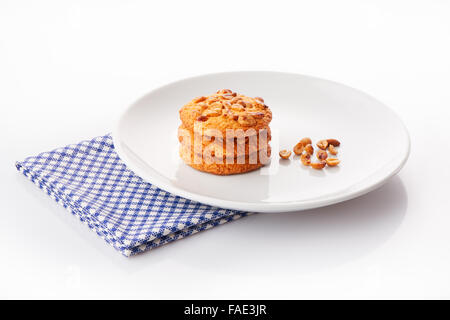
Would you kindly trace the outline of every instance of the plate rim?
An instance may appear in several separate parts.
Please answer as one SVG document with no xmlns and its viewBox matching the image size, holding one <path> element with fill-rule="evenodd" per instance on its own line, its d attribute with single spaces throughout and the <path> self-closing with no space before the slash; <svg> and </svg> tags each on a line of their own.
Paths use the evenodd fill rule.
<svg viewBox="0 0 450 320">
<path fill-rule="evenodd" d="M 127 106 L 119 115 L 115 123 L 111 135 L 114 147 L 119 157 L 127 167 L 142 179 L 161 189 L 170 193 L 187 199 L 216 207 L 234 210 L 254 212 L 284 212 L 301 211 L 330 205 L 353 199 L 368 193 L 378 188 L 399 172 L 405 164 L 409 157 L 411 148 L 411 144 L 410 135 L 403 121 L 394 110 L 379 100 L 361 90 L 352 87 L 345 84 L 322 78 L 313 76 L 290 72 L 254 70 L 243 70 L 238 71 L 214 72 L 187 77 L 156 87 L 146 93 Z M 381 169 L 375 173 L 379 177 L 373 182 L 354 191 L 345 194 L 331 195 L 324 199 L 312 199 L 306 200 L 258 204 L 254 203 L 220 199 L 191 192 L 176 187 L 148 175 L 140 169 L 128 155 L 121 145 L 119 135 L 119 128 L 122 120 L 127 113 L 142 100 L 156 91 L 171 85 L 198 78 L 210 76 L 229 74 L 238 74 L 241 73 L 261 73 L 282 75 L 297 76 L 332 83 L 332 84 L 342 86 L 357 92 L 377 102 L 389 110 L 398 121 L 405 135 L 405 149 L 402 157 L 394 163 L 386 175 L 380 175 Z M 370 182 L 369 178 L 362 181 Z"/>
</svg>

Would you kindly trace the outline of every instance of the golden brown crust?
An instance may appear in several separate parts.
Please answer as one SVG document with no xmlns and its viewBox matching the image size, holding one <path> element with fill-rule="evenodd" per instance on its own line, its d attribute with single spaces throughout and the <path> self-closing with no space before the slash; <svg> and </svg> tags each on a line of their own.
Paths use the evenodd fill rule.
<svg viewBox="0 0 450 320">
<path fill-rule="evenodd" d="M 271 149 L 270 145 L 268 145 L 262 149 L 244 153 L 245 154 L 239 154 L 235 152 L 234 154 L 228 154 L 225 150 L 217 148 L 218 149 L 208 149 L 207 152 L 204 148 L 200 153 L 191 146 L 180 143 L 180 150 L 182 150 L 184 154 L 196 154 L 199 158 L 204 157 L 204 158 L 208 157 L 210 159 L 216 158 L 217 159 L 222 159 L 223 163 L 227 159 L 233 159 L 236 161 L 239 159 L 240 162 L 250 163 L 249 158 L 256 159 L 259 161 L 260 155 L 265 155 L 270 158 L 271 153 Z"/>
<path fill-rule="evenodd" d="M 231 164 L 221 163 L 207 163 L 203 162 L 199 164 L 194 163 L 193 159 L 193 155 L 181 147 L 180 148 L 180 156 L 187 164 L 193 168 L 201 171 L 210 173 L 218 175 L 227 175 L 244 173 L 258 169 L 265 165 L 258 161 L 257 163 L 253 164 L 248 163 L 242 164 L 235 163 Z"/>
<path fill-rule="evenodd" d="M 187 164 L 197 170 L 217 175 L 226 175 L 239 174 L 248 172 L 253 171 L 262 167 L 262 164 L 249 164 L 243 165 L 235 164 L 231 165 L 217 164 L 213 163 L 208 165 L 204 164 L 199 165 L 193 164 Z"/>
<path fill-rule="evenodd" d="M 193 132 L 198 135 L 208 138 L 214 137 L 218 136 L 214 133 L 218 133 L 223 136 L 223 140 L 232 140 L 232 139 L 236 140 L 236 136 L 241 133 L 245 138 L 246 142 L 248 142 L 249 137 L 256 136 L 261 136 L 266 133 L 268 142 L 271 140 L 271 131 L 269 126 L 266 126 L 259 129 L 258 131 L 252 128 L 243 129 L 240 131 L 231 132 L 228 137 L 226 133 L 224 134 L 220 131 L 216 131 L 213 129 L 206 129 L 198 127 L 195 127 Z M 182 124 L 179 128 L 191 131 Z"/>
<path fill-rule="evenodd" d="M 200 135 L 193 134 L 181 126 L 180 126 L 178 135 L 180 143 L 185 147 L 190 146 L 192 151 L 193 150 L 195 143 L 201 144 L 201 149 L 203 153 L 206 150 L 211 153 L 220 157 L 224 157 L 228 155 L 232 156 L 227 149 L 231 144 L 234 158 L 239 154 L 246 155 L 254 153 L 260 150 L 266 150 L 269 144 L 271 137 L 268 137 L 267 141 L 261 140 L 261 146 L 259 145 L 260 141 L 259 135 L 253 138 L 253 139 L 246 137 L 246 139 L 234 139 L 225 141 L 213 139 L 205 137 L 202 140 Z M 195 141 L 196 138 L 200 140 Z"/>
</svg>

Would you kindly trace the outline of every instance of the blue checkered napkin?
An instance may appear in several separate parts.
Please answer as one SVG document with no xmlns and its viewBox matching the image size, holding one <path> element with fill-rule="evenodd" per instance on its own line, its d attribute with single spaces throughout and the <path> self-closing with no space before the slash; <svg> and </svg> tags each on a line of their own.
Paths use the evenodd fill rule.
<svg viewBox="0 0 450 320">
<path fill-rule="evenodd" d="M 126 167 L 115 152 L 111 137 L 107 135 L 34 156 L 16 163 L 16 168 L 54 199 L 85 223 L 101 237 L 127 257 L 144 251 L 236 219 L 248 215 L 248 213 L 223 209 L 202 204 L 173 195 L 145 182 Z"/>
</svg>

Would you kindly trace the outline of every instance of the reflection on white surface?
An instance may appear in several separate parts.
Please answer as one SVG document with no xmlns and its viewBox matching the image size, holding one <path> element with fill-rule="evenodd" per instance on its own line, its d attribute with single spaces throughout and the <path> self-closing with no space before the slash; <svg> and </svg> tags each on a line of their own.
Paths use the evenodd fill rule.
<svg viewBox="0 0 450 320">
<path fill-rule="evenodd" d="M 364 196 L 335 205 L 301 212 L 280 213 L 260 213 L 229 224 L 207 233 L 193 237 L 181 245 L 188 249 L 190 241 L 195 242 L 196 250 L 208 252 L 208 263 L 191 255 L 189 250 L 172 258 L 173 261 L 210 272 L 216 271 L 225 274 L 239 273 L 249 275 L 263 275 L 274 270 L 290 273 L 308 273 L 326 269 L 331 269 L 367 255 L 388 240 L 400 225 L 407 209 L 408 197 L 404 186 L 400 178 L 394 177 L 382 187 Z M 160 251 L 165 251 L 164 246 L 147 255 L 139 255 L 132 259 L 141 261 L 156 261 L 171 254 Z M 210 233 L 221 231 L 221 240 L 227 237 L 228 241 L 213 241 L 217 238 Z"/>
</svg>

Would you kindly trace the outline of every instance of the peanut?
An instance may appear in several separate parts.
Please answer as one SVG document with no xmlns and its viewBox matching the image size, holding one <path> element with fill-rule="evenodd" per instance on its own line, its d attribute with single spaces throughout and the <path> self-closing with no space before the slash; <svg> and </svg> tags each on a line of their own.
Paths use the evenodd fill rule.
<svg viewBox="0 0 450 320">
<path fill-rule="evenodd" d="M 195 103 L 198 103 L 206 100 L 208 98 L 204 96 L 201 96 L 196 98 L 192 101 Z"/>
<path fill-rule="evenodd" d="M 327 139 L 327 141 L 329 145 L 334 145 L 332 146 L 336 147 L 340 146 L 340 142 L 338 140 L 334 139 Z"/>
<path fill-rule="evenodd" d="M 252 115 L 255 119 L 259 119 L 263 118 L 265 114 L 262 112 L 251 112 L 248 114 Z"/>
<path fill-rule="evenodd" d="M 314 149 L 311 144 L 307 144 L 309 145 L 306 145 L 304 149 L 309 155 L 313 155 L 314 151 Z"/>
<path fill-rule="evenodd" d="M 256 124 L 256 120 L 250 115 L 240 115 L 238 119 L 238 121 L 241 125 L 246 126 L 252 126 Z"/>
<path fill-rule="evenodd" d="M 305 153 L 303 153 L 300 158 L 301 161 L 303 165 L 308 166 L 311 164 L 311 158 L 310 160 L 311 156 L 309 154 Z"/>
<path fill-rule="evenodd" d="M 300 142 L 305 146 L 309 144 L 312 144 L 312 142 L 310 138 L 308 137 L 306 137 L 300 140 Z"/>
<path fill-rule="evenodd" d="M 317 146 L 318 147 L 323 150 L 326 150 L 328 146 L 328 141 L 326 140 L 321 140 L 316 144 Z"/>
<path fill-rule="evenodd" d="M 311 163 L 310 166 L 315 169 L 319 170 L 324 168 L 326 164 L 326 161 L 320 161 L 322 162 Z"/>
<path fill-rule="evenodd" d="M 237 103 L 242 99 L 238 97 L 233 97 L 235 98 L 231 99 L 230 103 L 233 104 Z"/>
<path fill-rule="evenodd" d="M 237 102 L 242 105 L 244 108 L 249 107 L 251 107 L 251 104 L 243 100 L 241 100 Z"/>
<path fill-rule="evenodd" d="M 208 120 L 208 117 L 204 115 L 202 115 L 198 117 L 197 120 L 198 121 L 204 122 L 204 121 Z"/>
<path fill-rule="evenodd" d="M 230 108 L 231 106 L 230 102 L 228 101 L 222 101 L 222 106 L 226 108 Z"/>
<path fill-rule="evenodd" d="M 326 162 L 330 167 L 337 166 L 340 162 L 340 160 L 336 158 L 328 158 L 327 160 L 326 158 Z"/>
<path fill-rule="evenodd" d="M 335 155 L 339 154 L 338 153 L 338 152 L 332 144 L 330 144 L 328 148 L 328 149 L 330 153 L 330 154 Z"/>
<path fill-rule="evenodd" d="M 289 158 L 291 155 L 291 151 L 286 150 L 282 150 L 279 152 L 279 156 L 283 159 L 289 159 Z"/>
<path fill-rule="evenodd" d="M 304 146 L 302 142 L 297 143 L 294 147 L 293 150 L 296 155 L 301 155 L 303 152 Z"/>
<path fill-rule="evenodd" d="M 244 107 L 240 104 L 233 104 L 231 107 L 231 108 L 233 111 L 237 111 L 239 112 L 244 110 Z"/>
<path fill-rule="evenodd" d="M 211 117 L 220 116 L 222 113 L 221 109 L 216 108 L 214 109 L 205 110 L 203 113 L 204 116 Z"/>
<path fill-rule="evenodd" d="M 322 150 L 318 150 L 316 154 L 317 158 L 322 161 L 327 159 L 328 156 L 327 152 Z"/>
<path fill-rule="evenodd" d="M 218 102 L 214 102 L 210 104 L 210 106 L 211 108 L 220 109 L 222 108 L 222 103 L 217 101 Z"/>
</svg>

